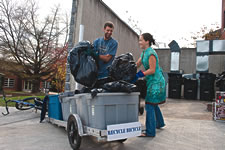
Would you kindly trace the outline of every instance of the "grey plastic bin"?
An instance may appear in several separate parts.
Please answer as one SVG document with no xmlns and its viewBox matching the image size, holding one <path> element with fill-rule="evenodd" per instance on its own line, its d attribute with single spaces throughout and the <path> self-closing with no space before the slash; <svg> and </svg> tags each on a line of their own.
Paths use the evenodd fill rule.
<svg viewBox="0 0 225 150">
<path fill-rule="evenodd" d="M 138 120 L 138 113 L 139 93 L 137 92 L 133 93 L 129 93 L 131 94 L 123 93 L 100 93 L 93 99 L 92 100 L 91 94 L 79 94 L 74 96 L 75 100 L 76 98 L 77 113 L 80 117 L 83 125 L 94 128 L 104 130 L 107 128 L 107 125 L 118 124 L 124 123 L 137 122 Z"/>
<path fill-rule="evenodd" d="M 62 110 L 63 120 L 66 121 L 67 121 L 70 114 L 75 114 L 77 113 L 76 100 L 74 97 L 74 96 L 67 97 L 63 96 L 61 96 L 60 99 Z"/>
</svg>

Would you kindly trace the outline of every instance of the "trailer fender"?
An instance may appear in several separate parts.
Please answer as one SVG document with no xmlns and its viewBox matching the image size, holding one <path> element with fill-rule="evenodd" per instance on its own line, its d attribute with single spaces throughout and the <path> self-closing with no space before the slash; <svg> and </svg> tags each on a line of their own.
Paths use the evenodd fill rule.
<svg viewBox="0 0 225 150">
<path fill-rule="evenodd" d="M 84 135 L 82 123 L 80 118 L 78 114 L 69 114 L 71 115 L 67 118 L 70 118 L 70 116 L 73 116 L 75 119 L 77 123 L 78 128 L 78 132 L 80 136 L 83 136 Z"/>
</svg>

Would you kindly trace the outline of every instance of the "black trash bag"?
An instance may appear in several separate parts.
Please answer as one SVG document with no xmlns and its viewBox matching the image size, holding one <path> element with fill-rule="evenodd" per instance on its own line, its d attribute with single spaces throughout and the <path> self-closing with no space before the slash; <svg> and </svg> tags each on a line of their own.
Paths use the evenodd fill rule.
<svg viewBox="0 0 225 150">
<path fill-rule="evenodd" d="M 105 83 L 108 83 L 113 81 L 112 77 L 106 77 L 98 79 L 94 87 L 95 88 L 102 88 Z"/>
<path fill-rule="evenodd" d="M 140 91 L 140 98 L 146 99 L 145 98 L 147 93 L 147 89 L 146 80 L 144 79 L 140 79 L 138 80 L 134 83 L 137 87 L 139 93 Z"/>
<path fill-rule="evenodd" d="M 93 87 L 95 84 L 97 80 L 98 75 L 98 71 L 97 66 L 94 59 L 90 56 L 88 56 L 85 54 L 81 54 L 80 59 L 80 66 L 77 72 L 74 76 L 76 81 L 81 84 L 88 87 Z"/>
<path fill-rule="evenodd" d="M 135 62 L 134 61 L 133 57 L 131 53 L 126 53 L 128 54 L 123 54 L 117 57 L 113 60 L 112 65 L 108 67 L 109 72 L 109 76 L 111 76 L 115 81 L 121 80 L 129 82 L 133 80 L 135 76 L 137 71 L 137 67 Z"/>
<path fill-rule="evenodd" d="M 92 98 L 96 97 L 98 93 L 102 93 L 106 91 L 105 90 L 101 88 L 95 88 L 91 90 L 91 94 Z"/>
<path fill-rule="evenodd" d="M 92 89 L 87 87 L 84 87 L 80 90 L 75 90 L 74 94 L 75 92 L 75 94 L 90 93 L 93 99 L 95 96 L 97 96 L 98 93 L 102 93 L 106 91 L 105 90 L 101 88 L 96 88 Z"/>
<path fill-rule="evenodd" d="M 74 47 L 70 51 L 68 56 L 67 59 L 69 63 L 71 72 L 74 72 L 72 73 L 76 74 L 79 68 L 79 64 L 80 58 L 79 60 L 80 53 L 85 52 L 88 48 L 92 48 L 92 46 L 89 41 L 82 41 L 80 42 Z"/>
<path fill-rule="evenodd" d="M 110 82 L 103 85 L 103 89 L 109 92 L 127 92 L 125 93 L 137 92 L 138 90 L 136 86 L 136 85 L 123 81 L 113 81 L 115 82 Z"/>
<path fill-rule="evenodd" d="M 92 56 L 88 56 L 87 54 L 87 50 L 90 49 L 94 50 L 93 49 L 92 43 L 91 45 L 89 41 L 84 41 L 80 42 L 70 51 L 67 60 L 68 58 L 68 64 L 69 62 L 71 72 L 74 77 L 75 81 L 85 86 L 89 87 L 93 87 L 97 81 L 98 71 L 96 63 Z"/>
<path fill-rule="evenodd" d="M 91 93 L 91 90 L 93 89 L 86 87 L 81 87 L 83 88 L 79 90 L 75 90 L 74 93 L 77 94 L 87 93 Z"/>
</svg>

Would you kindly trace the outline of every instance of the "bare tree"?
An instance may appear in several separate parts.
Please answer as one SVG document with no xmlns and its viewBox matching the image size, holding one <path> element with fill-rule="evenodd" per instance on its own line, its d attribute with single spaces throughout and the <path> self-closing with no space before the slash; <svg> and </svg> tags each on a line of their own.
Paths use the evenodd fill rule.
<svg viewBox="0 0 225 150">
<path fill-rule="evenodd" d="M 129 16 L 127 20 L 128 25 L 138 34 L 141 35 L 142 34 L 142 30 L 139 26 L 138 24 L 139 22 L 133 19 L 132 16 Z M 128 11 L 126 11 L 127 16 L 128 15 Z"/>
<path fill-rule="evenodd" d="M 64 47 L 66 46 L 68 29 L 68 22 L 62 22 L 63 17 L 59 18 L 59 7 L 57 6 L 53 9 L 53 13 L 49 14 L 43 20 L 37 13 L 38 9 L 37 5 L 33 0 L 28 0 L 20 4 L 19 1 L 11 0 L 0 0 L 0 52 L 6 56 L 8 60 L 14 61 L 23 68 L 17 72 L 17 75 L 23 78 L 31 81 L 33 85 L 32 92 L 38 92 L 40 85 L 40 81 L 49 79 L 54 76 L 57 68 L 56 64 L 66 57 L 66 51 Z M 63 43 L 59 45 L 59 40 L 63 37 L 64 39 Z M 65 26 L 59 29 L 59 24 Z"/>
</svg>

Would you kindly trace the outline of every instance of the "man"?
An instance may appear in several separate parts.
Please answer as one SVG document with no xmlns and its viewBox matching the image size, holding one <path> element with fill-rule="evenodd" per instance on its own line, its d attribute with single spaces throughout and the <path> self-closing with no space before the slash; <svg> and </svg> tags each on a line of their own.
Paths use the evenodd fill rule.
<svg viewBox="0 0 225 150">
<path fill-rule="evenodd" d="M 94 43 L 94 48 L 96 53 L 97 53 L 99 61 L 98 62 L 99 69 L 98 72 L 98 79 L 103 78 L 108 76 L 108 72 L 107 67 L 111 65 L 113 60 L 114 60 L 117 50 L 118 46 L 118 42 L 111 37 L 114 29 L 114 25 L 112 22 L 108 21 L 104 24 L 104 37 L 101 37 L 95 40 Z"/>
</svg>

